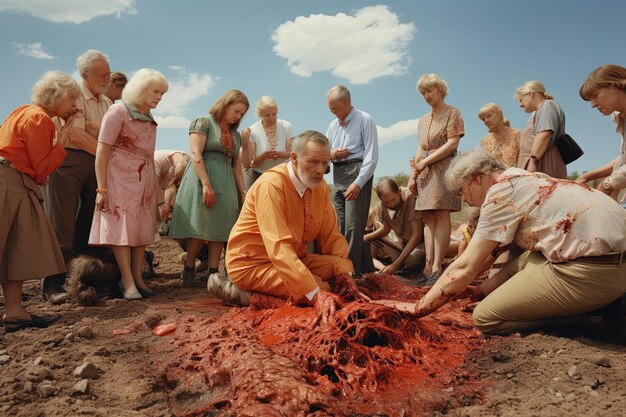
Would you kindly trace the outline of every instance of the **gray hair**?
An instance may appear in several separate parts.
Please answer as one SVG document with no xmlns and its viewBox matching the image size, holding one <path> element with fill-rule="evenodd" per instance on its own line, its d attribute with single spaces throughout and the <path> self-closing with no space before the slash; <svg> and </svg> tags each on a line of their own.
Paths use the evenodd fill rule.
<svg viewBox="0 0 626 417">
<path fill-rule="evenodd" d="M 255 111 L 256 116 L 259 118 L 261 117 L 261 113 L 265 110 L 270 108 L 274 108 L 278 109 L 278 106 L 274 98 L 270 96 L 262 96 L 257 102 L 256 104 Z"/>
<path fill-rule="evenodd" d="M 448 189 L 452 191 L 456 191 L 460 190 L 463 184 L 470 179 L 496 171 L 505 170 L 506 168 L 481 146 L 470 151 L 462 153 L 454 158 L 451 164 L 445 174 L 445 184 Z"/>
<path fill-rule="evenodd" d="M 351 95 L 349 90 L 345 86 L 341 85 L 335 85 L 329 90 L 327 94 L 328 98 L 331 98 L 336 100 L 340 100 L 344 98 L 347 98 L 348 102 L 351 102 Z"/>
<path fill-rule="evenodd" d="M 165 92 L 167 92 L 169 88 L 167 80 L 159 71 L 153 69 L 143 68 L 134 74 L 127 84 L 122 93 L 122 99 L 127 102 L 135 106 L 140 103 L 146 91 L 151 85 L 155 84 Z"/>
<path fill-rule="evenodd" d="M 323 134 L 317 131 L 313 130 L 308 130 L 304 132 L 295 137 L 292 143 L 291 150 L 300 158 L 305 147 L 309 143 L 315 143 L 326 146 L 330 148 L 330 144 L 328 138 Z"/>
<path fill-rule="evenodd" d="M 32 103 L 47 110 L 51 110 L 59 99 L 63 98 L 71 94 L 78 96 L 81 94 L 80 89 L 77 83 L 71 76 L 59 71 L 50 71 L 43 74 L 42 77 L 33 85 L 31 99 Z"/>
<path fill-rule="evenodd" d="M 434 87 L 439 89 L 441 91 L 443 98 L 446 98 L 448 91 L 448 83 L 444 80 L 438 75 L 434 73 L 426 73 L 421 75 L 416 84 L 416 89 L 421 93 L 426 90 Z"/>
<path fill-rule="evenodd" d="M 533 93 L 537 93 L 541 95 L 546 99 L 555 99 L 551 94 L 547 93 L 545 87 L 543 83 L 537 80 L 532 80 L 525 83 L 521 86 L 517 88 L 514 94 L 514 99 L 518 101 L 520 100 L 522 96 Z"/>
<path fill-rule="evenodd" d="M 88 50 L 80 55 L 77 59 L 76 63 L 78 71 L 81 76 L 91 70 L 93 63 L 100 60 L 109 63 L 109 57 L 101 51 L 97 50 Z"/>
</svg>

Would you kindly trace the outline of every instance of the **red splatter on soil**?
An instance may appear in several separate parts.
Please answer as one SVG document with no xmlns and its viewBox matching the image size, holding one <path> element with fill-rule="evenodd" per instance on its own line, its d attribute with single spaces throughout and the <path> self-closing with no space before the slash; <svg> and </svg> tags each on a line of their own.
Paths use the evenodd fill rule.
<svg viewBox="0 0 626 417">
<path fill-rule="evenodd" d="M 381 306 L 360 301 L 350 302 L 336 312 L 334 322 L 326 326 L 313 326 L 316 316 L 314 308 L 286 304 L 279 308 L 261 310 L 253 308 L 233 309 L 218 317 L 182 322 L 172 344 L 178 353 L 176 358 L 163 367 L 159 384 L 170 393 L 170 408 L 176 415 L 201 416 L 218 413 L 265 416 L 337 416 L 362 415 L 417 416 L 436 410 L 444 413 L 449 409 L 482 400 L 481 391 L 484 384 L 478 377 L 463 371 L 462 366 L 468 352 L 484 345 L 483 335 L 472 326 L 471 314 L 461 312 L 468 299 L 454 300 L 433 314 L 422 319 Z M 410 287 L 385 274 L 370 274 L 358 280 L 359 288 L 374 299 L 391 298 L 402 301 L 416 301 L 425 293 L 425 289 Z"/>
</svg>

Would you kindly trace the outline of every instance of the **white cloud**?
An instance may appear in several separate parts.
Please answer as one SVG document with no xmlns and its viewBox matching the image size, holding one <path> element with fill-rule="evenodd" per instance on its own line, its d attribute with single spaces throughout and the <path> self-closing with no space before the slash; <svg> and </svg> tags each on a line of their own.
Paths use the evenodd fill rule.
<svg viewBox="0 0 626 417">
<path fill-rule="evenodd" d="M 167 67 L 180 75 L 182 75 L 184 74 L 186 69 L 184 66 L 176 65 L 171 65 Z"/>
<path fill-rule="evenodd" d="M 79 24 L 90 20 L 100 16 L 106 16 L 113 15 L 120 19 L 123 14 L 133 15 L 137 14 L 135 6 L 135 0 L 61 0 L 57 1 L 43 0 L 2 0 L 0 3 L 0 12 L 7 11 L 26 13 L 42 19 L 57 23 L 68 22 Z"/>
<path fill-rule="evenodd" d="M 368 84 L 371 80 L 384 76 L 406 74 L 410 61 L 407 52 L 407 45 L 412 39 L 417 27 L 412 23 L 400 23 L 397 15 L 392 12 L 384 5 L 378 5 L 357 10 L 354 15 L 338 14 L 334 16 L 319 14 L 306 17 L 300 16 L 279 26 L 272 35 L 272 39 L 275 43 L 273 50 L 279 56 L 287 59 L 291 73 L 308 78 L 313 72 L 329 71 L 336 76 L 344 78 L 355 84 Z"/>
<path fill-rule="evenodd" d="M 155 116 L 155 120 L 160 128 L 173 128 L 175 129 L 182 128 L 186 129 L 189 128 L 191 121 L 183 116 L 169 115 L 171 116 L 165 116 L 163 117 L 159 116 Z"/>
<path fill-rule="evenodd" d="M 15 50 L 17 55 L 27 56 L 38 59 L 54 59 L 55 57 L 51 55 L 44 51 L 42 43 L 37 42 L 33 43 L 23 43 L 13 42 L 12 45 Z"/>
<path fill-rule="evenodd" d="M 215 85 L 215 78 L 208 74 L 199 75 L 196 73 L 191 73 L 182 78 L 169 79 L 169 90 L 163 97 L 162 101 L 157 108 L 159 114 L 175 115 L 184 114 L 184 112 L 191 102 L 208 95 L 210 90 Z M 207 110 L 211 103 L 206 102 Z"/>
<path fill-rule="evenodd" d="M 410 136 L 413 136 L 417 137 L 417 126 L 419 119 L 413 119 L 409 120 L 405 120 L 397 122 L 388 127 L 377 126 L 378 140 L 379 146 L 394 141 L 406 138 Z"/>
</svg>

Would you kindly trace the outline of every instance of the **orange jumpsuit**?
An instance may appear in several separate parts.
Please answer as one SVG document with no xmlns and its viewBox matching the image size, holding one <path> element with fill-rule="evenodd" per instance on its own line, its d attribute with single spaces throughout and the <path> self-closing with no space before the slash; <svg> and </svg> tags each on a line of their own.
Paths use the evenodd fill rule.
<svg viewBox="0 0 626 417">
<path fill-rule="evenodd" d="M 329 290 L 328 280 L 343 273 L 354 272 L 352 262 L 348 259 L 348 243 L 340 232 L 335 211 L 330 201 L 328 187 L 325 180 L 318 189 L 307 189 L 301 198 L 289 175 L 287 164 L 282 164 L 267 171 L 255 183 L 249 191 L 239 217 L 229 237 L 226 254 L 226 265 L 230 279 L 241 289 L 286 298 L 291 296 L 298 301 L 318 286 L 322 289 Z M 321 254 L 307 254 L 307 242 L 317 241 Z"/>
</svg>

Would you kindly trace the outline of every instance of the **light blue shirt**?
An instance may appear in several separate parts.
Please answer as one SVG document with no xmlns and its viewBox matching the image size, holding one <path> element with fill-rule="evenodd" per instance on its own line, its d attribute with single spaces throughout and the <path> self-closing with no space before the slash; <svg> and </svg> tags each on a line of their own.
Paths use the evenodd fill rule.
<svg viewBox="0 0 626 417">
<path fill-rule="evenodd" d="M 362 189 L 367 181 L 373 177 L 378 159 L 378 143 L 377 128 L 372 116 L 353 107 L 352 110 L 344 120 L 349 122 L 347 126 L 341 126 L 338 119 L 334 119 L 330 124 L 326 133 L 331 145 L 331 149 L 346 147 L 349 153 L 347 159 L 362 159 L 363 161 L 359 174 L 354 182 L 357 185 Z"/>
</svg>

